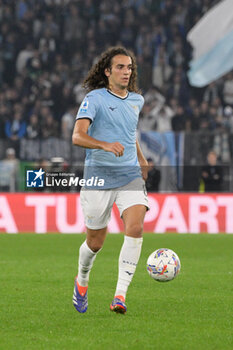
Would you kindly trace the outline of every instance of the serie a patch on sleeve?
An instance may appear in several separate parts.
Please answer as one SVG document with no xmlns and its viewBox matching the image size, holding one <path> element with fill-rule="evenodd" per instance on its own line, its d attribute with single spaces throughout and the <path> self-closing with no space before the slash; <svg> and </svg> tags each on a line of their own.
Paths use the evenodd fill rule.
<svg viewBox="0 0 233 350">
<path fill-rule="evenodd" d="M 87 99 L 85 99 L 82 103 L 80 107 L 80 112 L 85 112 L 83 113 L 87 112 L 88 107 L 89 103 Z"/>
</svg>

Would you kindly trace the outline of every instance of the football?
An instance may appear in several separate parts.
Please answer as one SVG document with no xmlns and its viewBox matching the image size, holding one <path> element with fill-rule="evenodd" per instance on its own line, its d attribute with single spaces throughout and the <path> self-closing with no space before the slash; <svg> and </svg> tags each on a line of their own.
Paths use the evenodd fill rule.
<svg viewBox="0 0 233 350">
<path fill-rule="evenodd" d="M 148 257 L 147 264 L 147 270 L 149 274 L 154 280 L 162 282 L 170 281 L 172 280 L 179 274 L 181 267 L 180 259 L 176 253 L 170 249 L 166 248 L 160 248 L 155 251 Z"/>
</svg>

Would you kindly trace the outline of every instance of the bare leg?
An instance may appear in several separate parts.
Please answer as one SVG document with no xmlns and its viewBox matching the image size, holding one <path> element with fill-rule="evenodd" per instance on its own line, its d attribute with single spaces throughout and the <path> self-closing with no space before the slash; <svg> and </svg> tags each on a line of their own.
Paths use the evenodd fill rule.
<svg viewBox="0 0 233 350">
<path fill-rule="evenodd" d="M 143 205 L 134 205 L 134 206 L 127 208 L 123 213 L 123 220 L 125 228 L 125 235 L 128 236 L 135 238 L 140 238 L 142 237 L 143 227 L 144 218 L 146 213 L 146 207 Z"/>
<path fill-rule="evenodd" d="M 102 247 L 107 233 L 107 227 L 101 229 L 95 230 L 87 228 L 87 237 L 86 239 L 88 247 L 94 252 L 98 252 Z"/>
</svg>

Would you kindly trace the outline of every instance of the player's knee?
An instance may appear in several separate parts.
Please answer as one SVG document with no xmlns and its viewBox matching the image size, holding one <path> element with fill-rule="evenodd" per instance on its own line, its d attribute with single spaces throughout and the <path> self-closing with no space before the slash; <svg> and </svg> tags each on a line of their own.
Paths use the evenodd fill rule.
<svg viewBox="0 0 233 350">
<path fill-rule="evenodd" d="M 95 253 L 96 253 L 103 247 L 99 245 L 95 245 L 90 249 Z"/>
<path fill-rule="evenodd" d="M 103 244 L 102 242 L 94 241 L 90 241 L 92 242 L 88 242 L 88 245 L 91 250 L 96 253 L 97 252 L 102 248 Z"/>
<path fill-rule="evenodd" d="M 143 224 L 139 223 L 135 223 L 135 224 L 128 225 L 126 228 L 126 235 L 137 238 L 142 237 L 143 228 Z"/>
</svg>

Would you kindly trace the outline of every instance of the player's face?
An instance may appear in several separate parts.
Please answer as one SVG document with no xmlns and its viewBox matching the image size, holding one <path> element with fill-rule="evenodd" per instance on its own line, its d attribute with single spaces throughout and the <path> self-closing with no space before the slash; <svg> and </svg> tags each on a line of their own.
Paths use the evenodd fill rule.
<svg viewBox="0 0 233 350">
<path fill-rule="evenodd" d="M 106 68 L 105 73 L 108 78 L 109 84 L 110 89 L 115 90 L 124 90 L 128 87 L 131 74 L 132 74 L 132 61 L 131 57 L 123 55 L 117 55 L 112 58 L 112 64 L 111 69 L 107 69 Z"/>
</svg>

